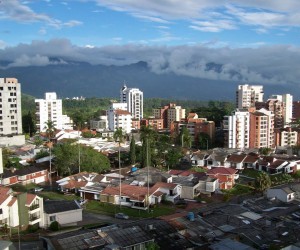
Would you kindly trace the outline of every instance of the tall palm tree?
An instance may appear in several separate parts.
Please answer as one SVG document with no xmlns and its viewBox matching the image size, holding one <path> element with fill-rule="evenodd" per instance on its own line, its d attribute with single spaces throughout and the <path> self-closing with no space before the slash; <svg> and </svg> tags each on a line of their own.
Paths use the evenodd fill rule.
<svg viewBox="0 0 300 250">
<path fill-rule="evenodd" d="M 124 140 L 124 138 L 125 136 L 123 131 L 122 128 L 117 128 L 114 133 L 113 136 L 115 142 L 118 142 L 118 156 L 119 172 L 119 203 L 121 209 L 121 161 L 120 152 L 121 144 Z"/>
<path fill-rule="evenodd" d="M 51 153 L 52 145 L 51 140 L 54 136 L 55 131 L 55 127 L 53 121 L 49 120 L 46 123 L 45 121 L 45 126 L 44 128 L 46 131 L 47 136 L 48 140 L 47 147 L 48 145 L 50 157 L 49 162 L 50 162 L 49 169 L 49 178 L 50 186 L 52 189 L 52 175 L 51 177 L 52 171 L 52 157 Z"/>
</svg>

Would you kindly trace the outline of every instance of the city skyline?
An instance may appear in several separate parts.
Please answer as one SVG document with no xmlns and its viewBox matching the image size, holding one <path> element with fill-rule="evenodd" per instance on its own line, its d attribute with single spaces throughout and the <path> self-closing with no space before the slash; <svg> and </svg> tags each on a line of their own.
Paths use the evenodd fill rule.
<svg viewBox="0 0 300 250">
<path fill-rule="evenodd" d="M 0 39 L 0 69 L 31 66 L 64 65 L 73 62 L 87 62 L 93 65 L 97 64 L 122 66 L 144 61 L 152 72 L 159 74 L 175 73 L 180 76 L 188 76 L 211 80 L 272 85 L 289 86 L 289 89 L 298 88 L 300 74 L 297 69 L 300 62 L 299 40 L 297 38 L 300 21 L 298 12 L 300 5 L 299 1 L 291 0 L 282 2 L 276 1 L 224 1 L 220 0 L 208 1 L 173 1 L 155 2 L 151 1 L 89 0 L 53 1 L 49 0 L 35 1 L 1 0 L 0 5 L 0 31 L 2 35 Z"/>
</svg>

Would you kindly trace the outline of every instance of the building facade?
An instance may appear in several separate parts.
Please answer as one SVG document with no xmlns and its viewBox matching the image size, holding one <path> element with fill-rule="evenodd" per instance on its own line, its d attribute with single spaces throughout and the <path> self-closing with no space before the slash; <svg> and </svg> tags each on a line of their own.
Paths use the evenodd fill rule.
<svg viewBox="0 0 300 250">
<path fill-rule="evenodd" d="M 124 84 L 120 91 L 120 102 L 123 103 L 127 103 L 127 111 L 131 113 L 132 118 L 136 119 L 140 119 L 139 120 L 143 118 L 143 92 L 141 91 L 137 88 L 129 88 Z"/>
<path fill-rule="evenodd" d="M 111 103 L 111 107 L 110 105 L 108 112 L 107 110 L 108 124 L 108 126 L 109 130 L 114 131 L 118 128 L 122 128 L 122 130 L 126 133 L 130 133 L 132 129 L 132 118 L 131 114 L 127 110 L 127 104 L 125 103 Z"/>
<path fill-rule="evenodd" d="M 254 107 L 255 106 L 255 102 L 263 102 L 263 97 L 264 93 L 263 90 L 263 86 L 259 85 L 250 85 L 244 84 L 246 85 L 238 85 L 238 88 L 236 92 L 236 107 L 239 109 Z"/>
<path fill-rule="evenodd" d="M 180 106 L 178 106 L 174 103 L 171 103 L 167 106 L 165 106 L 161 108 L 155 109 L 153 109 L 153 114 L 154 118 L 161 119 L 163 119 L 163 127 L 166 128 L 170 128 L 173 122 L 178 121 L 185 118 L 186 113 L 184 109 Z"/>
<path fill-rule="evenodd" d="M 40 132 L 45 132 L 47 128 L 45 124 L 49 121 L 52 121 L 56 129 L 63 129 L 62 112 L 62 101 L 61 99 L 57 99 L 57 96 L 55 92 L 47 92 L 49 93 L 45 93 L 45 99 L 37 99 L 35 100 L 36 106 L 36 122 L 37 130 Z"/>
<path fill-rule="evenodd" d="M 1 107 L 0 110 L 1 111 L 0 118 L 0 136 L 11 135 L 15 135 L 22 134 L 22 127 L 21 104 L 21 89 L 20 84 L 16 78 L 0 78 L 0 95 L 1 93 L 0 102 Z"/>
</svg>

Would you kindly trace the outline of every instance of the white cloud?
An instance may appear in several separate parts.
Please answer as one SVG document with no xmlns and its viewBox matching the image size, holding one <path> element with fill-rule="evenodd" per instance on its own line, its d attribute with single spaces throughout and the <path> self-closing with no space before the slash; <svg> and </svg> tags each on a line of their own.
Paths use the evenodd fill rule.
<svg viewBox="0 0 300 250">
<path fill-rule="evenodd" d="M 127 12 L 138 18 L 143 18 L 155 22 L 181 20 L 209 22 L 221 22 L 227 19 L 232 21 L 231 25 L 235 27 L 239 24 L 261 27 L 265 29 L 277 27 L 286 27 L 290 26 L 295 27 L 300 27 L 300 16 L 299 12 L 300 6 L 300 1 L 296 0 L 263 0 L 233 0 L 229 3 L 225 0 L 175 0 L 154 1 L 150 0 L 92 0 L 100 6 L 112 9 L 118 11 Z M 206 26 L 191 24 L 192 28 L 202 31 L 218 32 L 224 29 L 219 28 L 215 25 Z"/>
<path fill-rule="evenodd" d="M 8 19 L 16 21 L 16 22 L 25 23 L 42 22 L 52 27 L 58 28 L 62 28 L 63 26 L 68 27 L 73 27 L 81 24 L 81 22 L 80 21 L 72 20 L 67 22 L 63 22 L 57 19 L 51 17 L 45 14 L 42 14 L 34 12 L 27 4 L 27 2 L 21 2 L 17 0 L 2 0 L 1 3 L 0 8 L 1 6 L 1 11 L 0 20 L 3 19 Z"/>
<path fill-rule="evenodd" d="M 300 48 L 289 46 L 260 46 L 256 44 L 257 47 L 234 48 L 224 47 L 209 47 L 201 45 L 169 46 L 146 46 L 146 40 L 144 45 L 132 45 L 96 47 L 92 46 L 79 47 L 72 44 L 67 40 L 51 40 L 48 42 L 35 41 L 30 44 L 21 44 L 15 47 L 6 47 L 0 51 L 0 58 L 4 61 L 11 61 L 10 67 L 14 66 L 45 65 L 53 63 L 49 58 L 59 58 L 61 61 L 55 63 L 65 63 L 69 60 L 94 64 L 113 65 L 126 65 L 141 61 L 145 61 L 153 72 L 158 74 L 162 74 L 171 72 L 178 75 L 189 76 L 208 79 L 259 83 L 264 84 L 294 84 L 296 88 L 299 86 L 300 72 L 297 67 L 300 63 Z"/>
<path fill-rule="evenodd" d="M 235 24 L 231 21 L 227 20 L 216 20 L 214 21 L 194 21 L 190 28 L 197 30 L 208 32 L 219 32 L 223 30 L 231 30 L 236 29 L 236 28 Z"/>
</svg>

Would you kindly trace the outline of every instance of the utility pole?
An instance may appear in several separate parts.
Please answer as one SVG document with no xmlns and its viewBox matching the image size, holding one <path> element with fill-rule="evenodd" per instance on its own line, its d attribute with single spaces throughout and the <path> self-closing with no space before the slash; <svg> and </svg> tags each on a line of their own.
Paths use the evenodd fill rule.
<svg viewBox="0 0 300 250">
<path fill-rule="evenodd" d="M 147 170 L 147 197 L 148 213 L 149 213 L 150 202 L 149 201 L 149 154 L 148 156 L 149 152 L 148 137 L 146 139 L 146 154 Z"/>
<path fill-rule="evenodd" d="M 78 131 L 78 170 L 80 174 L 81 170 L 81 166 L 79 165 L 81 165 L 80 150 L 79 135 L 79 129 Z"/>
<path fill-rule="evenodd" d="M 121 142 L 119 141 L 118 157 L 119 169 L 119 200 L 120 210 L 121 208 L 121 166 L 120 151 L 120 146 Z M 121 138 L 118 139 L 121 140 Z"/>
</svg>

